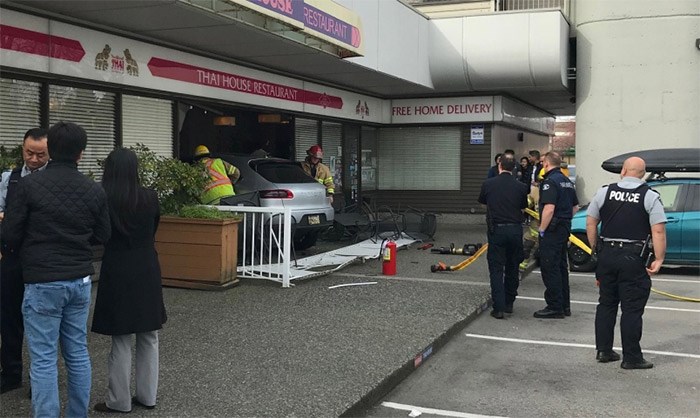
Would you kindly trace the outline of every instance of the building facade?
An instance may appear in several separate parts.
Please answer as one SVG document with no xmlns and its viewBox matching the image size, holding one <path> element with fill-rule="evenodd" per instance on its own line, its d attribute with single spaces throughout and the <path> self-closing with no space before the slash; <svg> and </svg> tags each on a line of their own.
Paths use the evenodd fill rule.
<svg viewBox="0 0 700 418">
<path fill-rule="evenodd" d="M 529 149 L 549 150 L 556 115 L 571 115 L 579 107 L 577 123 L 586 125 L 577 134 L 580 146 L 600 109 L 584 108 L 582 102 L 593 104 L 599 96 L 583 98 L 594 89 L 575 89 L 571 70 L 583 48 L 575 47 L 577 26 L 571 15 L 580 12 L 567 1 L 540 10 L 507 1 L 462 2 L 471 10 L 438 14 L 394 0 L 346 0 L 337 2 L 313 0 L 159 0 L 140 2 L 0 1 L 1 42 L 0 47 L 0 143 L 8 147 L 19 143 L 23 132 L 36 125 L 47 126 L 58 120 L 72 120 L 87 127 L 90 143 L 82 169 L 100 176 L 97 162 L 115 147 L 143 143 L 163 155 L 189 159 L 195 146 L 204 143 L 219 152 L 248 153 L 260 147 L 282 158 L 303 159 L 310 145 L 322 144 L 326 162 L 335 172 L 339 205 L 370 198 L 374 203 L 458 213 L 483 211 L 476 201 L 479 187 L 496 153 L 510 147 L 523 156 Z M 578 176 L 595 176 L 594 162 L 608 155 L 599 141 L 592 156 L 577 148 Z M 586 70 L 578 68 L 579 83 L 586 78 Z M 680 93 L 665 96 L 666 103 L 679 97 Z M 683 129 L 698 127 L 690 118 Z M 597 25 L 582 24 L 583 33 Z M 684 100 L 691 105 L 692 87 Z"/>
</svg>

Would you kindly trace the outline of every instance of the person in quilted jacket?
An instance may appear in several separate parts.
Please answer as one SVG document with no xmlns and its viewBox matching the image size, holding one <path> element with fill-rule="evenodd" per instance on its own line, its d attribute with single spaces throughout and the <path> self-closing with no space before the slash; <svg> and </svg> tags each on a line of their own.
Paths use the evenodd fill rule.
<svg viewBox="0 0 700 418">
<path fill-rule="evenodd" d="M 73 123 L 59 122 L 49 129 L 47 145 L 51 158 L 45 170 L 22 178 L 17 184 L 15 194 L 6 211 L 2 226 L 3 252 L 19 252 L 25 286 L 22 310 L 30 357 L 30 375 L 33 416 L 61 416 L 58 388 L 58 368 L 57 361 L 59 340 L 68 376 L 68 402 L 64 416 L 87 417 L 91 383 L 91 365 L 87 347 L 87 322 L 91 298 L 91 276 L 94 272 L 92 244 L 103 244 L 110 238 L 111 228 L 106 196 L 99 184 L 79 172 L 77 166 L 87 145 L 87 134 L 83 128 Z"/>
</svg>

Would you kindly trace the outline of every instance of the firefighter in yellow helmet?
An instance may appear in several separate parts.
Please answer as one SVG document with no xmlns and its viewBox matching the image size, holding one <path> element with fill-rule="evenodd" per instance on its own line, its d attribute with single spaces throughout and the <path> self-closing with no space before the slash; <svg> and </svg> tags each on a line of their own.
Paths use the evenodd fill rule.
<svg viewBox="0 0 700 418">
<path fill-rule="evenodd" d="M 330 203 L 333 203 L 334 185 L 333 177 L 328 166 L 320 162 L 323 157 L 323 151 L 320 146 L 314 145 L 307 150 L 307 157 L 302 163 L 302 167 L 307 174 L 325 186 L 327 195 L 330 199 Z"/>
<path fill-rule="evenodd" d="M 233 184 L 240 178 L 240 170 L 219 158 L 211 158 L 209 149 L 205 145 L 200 145 L 195 148 L 194 156 L 196 160 L 201 161 L 205 167 L 206 173 L 210 180 L 205 189 L 200 197 L 200 201 L 204 204 L 213 205 L 218 205 L 221 199 L 235 195 Z"/>
</svg>

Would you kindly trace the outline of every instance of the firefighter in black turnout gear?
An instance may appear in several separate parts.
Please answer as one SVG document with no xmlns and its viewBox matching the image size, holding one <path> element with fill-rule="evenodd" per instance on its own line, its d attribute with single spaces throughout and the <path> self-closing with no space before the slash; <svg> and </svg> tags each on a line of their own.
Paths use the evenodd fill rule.
<svg viewBox="0 0 700 418">
<path fill-rule="evenodd" d="M 571 315 L 568 267 L 567 260 L 567 244 L 571 228 L 571 219 L 578 209 L 579 204 L 574 186 L 570 179 L 561 173 L 561 156 L 555 152 L 548 152 L 544 157 L 543 165 L 545 172 L 544 177 L 540 184 L 540 192 L 539 211 L 540 215 L 539 240 L 540 262 L 542 277 L 546 289 L 544 295 L 546 307 L 534 313 L 535 318 L 563 318 Z"/>
<path fill-rule="evenodd" d="M 597 360 L 604 363 L 620 360 L 619 354 L 613 351 L 614 330 L 619 304 L 622 311 L 620 323 L 623 353 L 621 368 L 626 369 L 648 369 L 654 366 L 643 358 L 640 343 L 642 332 L 642 317 L 651 289 L 650 275 L 658 272 L 664 259 L 666 250 L 665 213 L 658 193 L 652 190 L 642 179 L 645 173 L 645 162 L 641 158 L 631 157 L 624 162 L 620 182 L 599 189 L 588 208 L 586 225 L 587 237 L 598 257 L 596 277 L 599 282 L 599 303 L 596 310 L 595 325 Z M 601 224 L 600 241 L 597 235 L 599 222 Z M 655 259 L 649 258 L 652 253 Z"/>
<path fill-rule="evenodd" d="M 512 313 L 519 283 L 519 264 L 523 259 L 523 229 L 522 224 L 524 217 L 522 211 L 527 205 L 527 197 L 530 187 L 518 181 L 512 173 L 516 163 L 512 156 L 504 155 L 500 160 L 498 165 L 499 175 L 488 179 L 482 184 L 478 202 L 487 205 L 488 245 L 487 256 L 493 305 L 491 316 L 497 319 L 504 319 L 504 313 Z"/>
</svg>

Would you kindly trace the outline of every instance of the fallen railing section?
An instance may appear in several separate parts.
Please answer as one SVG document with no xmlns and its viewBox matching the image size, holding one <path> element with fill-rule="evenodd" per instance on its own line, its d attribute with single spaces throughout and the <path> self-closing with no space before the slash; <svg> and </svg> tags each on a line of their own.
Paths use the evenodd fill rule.
<svg viewBox="0 0 700 418">
<path fill-rule="evenodd" d="M 238 213 L 244 217 L 239 228 L 238 243 L 240 247 L 238 252 L 239 256 L 238 277 L 245 278 L 273 280 L 281 283 L 283 287 L 290 287 L 290 274 L 292 242 L 292 227 L 291 209 L 287 208 L 236 206 L 216 206 L 218 210 Z"/>
</svg>

